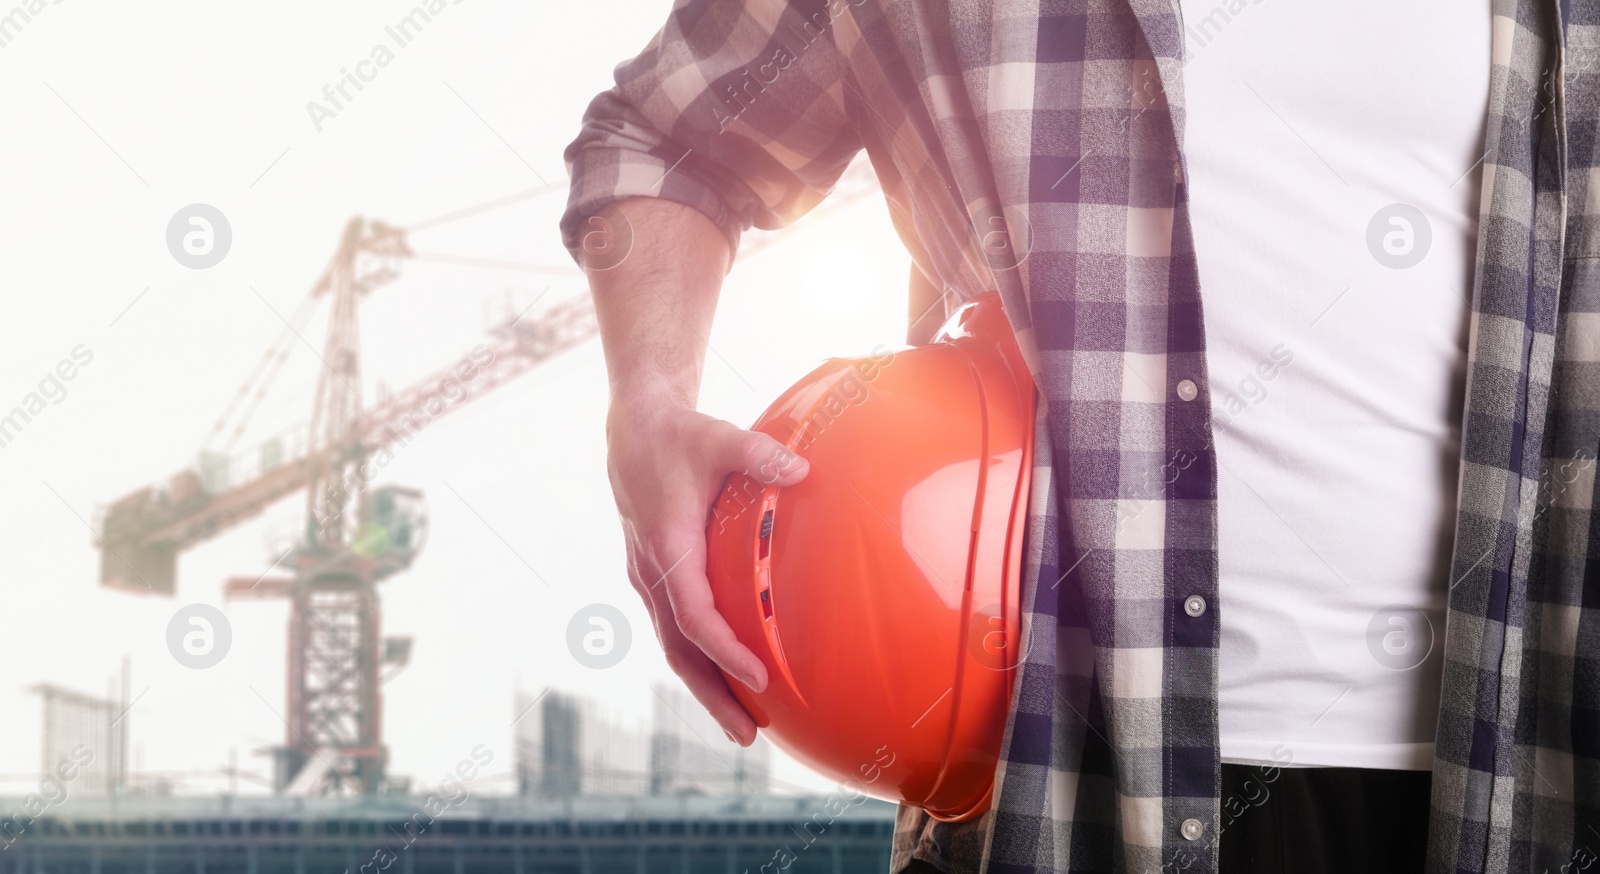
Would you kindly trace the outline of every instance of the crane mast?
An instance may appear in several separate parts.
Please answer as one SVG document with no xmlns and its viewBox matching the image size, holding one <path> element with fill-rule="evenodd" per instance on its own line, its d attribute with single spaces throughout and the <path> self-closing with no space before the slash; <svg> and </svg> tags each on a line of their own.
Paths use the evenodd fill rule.
<svg viewBox="0 0 1600 874">
<path fill-rule="evenodd" d="M 308 527 L 307 537 L 333 549 L 344 544 L 348 533 L 345 523 L 345 490 L 327 486 L 342 479 L 351 466 L 358 466 L 365 460 L 363 442 L 356 430 L 362 406 L 358 305 L 362 297 L 399 276 L 393 261 L 410 253 L 402 232 L 378 222 L 364 222 L 358 217 L 348 223 L 336 255 L 313 290 L 313 297 L 326 296 L 332 299 L 323 354 L 324 368 L 319 372 L 310 426 L 313 443 L 346 448 L 347 452 L 321 456 L 312 467 L 307 492 L 308 523 L 316 524 L 316 531 Z"/>
</svg>

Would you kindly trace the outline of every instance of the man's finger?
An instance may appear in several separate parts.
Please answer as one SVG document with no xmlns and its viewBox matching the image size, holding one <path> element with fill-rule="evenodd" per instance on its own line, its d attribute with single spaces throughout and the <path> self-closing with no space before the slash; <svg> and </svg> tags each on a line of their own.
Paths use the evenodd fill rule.
<svg viewBox="0 0 1600 874">
<path fill-rule="evenodd" d="M 729 689 L 722 673 L 713 662 L 679 634 L 675 643 L 666 647 L 669 663 L 694 697 L 729 735 L 737 743 L 744 747 L 754 742 L 758 727 Z M 663 636 L 676 633 L 668 621 L 667 627 L 659 630 Z"/>
<path fill-rule="evenodd" d="M 682 555 L 674 556 L 670 570 L 665 569 L 657 585 L 665 591 L 679 632 L 725 671 L 758 692 L 764 690 L 767 680 L 766 669 L 758 657 L 738 640 L 732 629 L 716 609 L 714 599 L 705 572 L 705 555 L 703 541 L 698 540 L 699 532 L 694 532 L 693 546 L 686 547 Z"/>
</svg>

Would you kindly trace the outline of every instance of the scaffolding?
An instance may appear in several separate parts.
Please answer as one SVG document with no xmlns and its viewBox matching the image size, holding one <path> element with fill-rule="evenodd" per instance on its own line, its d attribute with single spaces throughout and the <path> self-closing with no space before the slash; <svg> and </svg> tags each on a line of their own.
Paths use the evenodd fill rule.
<svg viewBox="0 0 1600 874">
<path fill-rule="evenodd" d="M 537 697 L 518 692 L 514 753 L 517 790 L 520 795 L 550 798 L 691 795 L 721 796 L 764 795 L 770 791 L 770 747 L 763 737 L 748 749 L 731 742 L 701 706 L 678 688 L 656 685 L 651 722 L 630 721 L 616 708 L 564 692 L 548 691 Z"/>
<path fill-rule="evenodd" d="M 75 774 L 70 787 L 72 794 L 108 795 L 125 793 L 128 787 L 127 758 L 128 744 L 129 666 L 124 662 L 120 683 L 110 682 L 106 698 L 98 698 L 60 685 L 45 683 L 30 688 L 42 698 L 42 731 L 40 769 L 42 775 L 53 775 L 65 763 L 70 763 Z M 85 752 L 90 760 L 84 765 Z"/>
<path fill-rule="evenodd" d="M 658 684 L 653 690 L 655 695 L 651 737 L 651 794 L 733 796 L 766 794 L 770 787 L 770 744 L 761 736 L 749 747 L 742 747 L 728 739 L 712 716 L 684 690 L 676 686 Z"/>
</svg>

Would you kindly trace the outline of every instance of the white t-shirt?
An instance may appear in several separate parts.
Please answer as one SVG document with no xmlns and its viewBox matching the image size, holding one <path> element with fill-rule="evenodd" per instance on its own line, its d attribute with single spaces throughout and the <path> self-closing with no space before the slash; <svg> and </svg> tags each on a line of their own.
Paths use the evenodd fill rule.
<svg viewBox="0 0 1600 874">
<path fill-rule="evenodd" d="M 1202 297 L 1219 476 L 1220 742 L 1223 761 L 1403 769 L 1430 769 L 1439 693 L 1444 608 L 1452 546 L 1467 330 L 1490 65 L 1490 9 L 1487 0 L 1232 0 L 1181 0 L 1186 39 L 1184 152 Z"/>
</svg>

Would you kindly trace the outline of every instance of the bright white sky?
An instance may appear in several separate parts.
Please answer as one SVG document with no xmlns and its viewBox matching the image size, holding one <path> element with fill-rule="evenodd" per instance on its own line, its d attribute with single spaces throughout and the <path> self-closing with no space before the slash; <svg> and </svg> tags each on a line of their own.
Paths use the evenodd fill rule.
<svg viewBox="0 0 1600 874">
<path fill-rule="evenodd" d="M 356 214 L 404 224 L 565 178 L 561 155 L 590 96 L 608 85 L 613 65 L 640 50 L 666 13 L 668 0 L 515 3 L 475 0 L 448 7 L 319 134 L 304 108 L 345 68 L 365 59 L 410 2 L 236 4 L 57 0 L 1 50 L 0 205 L 0 411 L 9 410 L 80 343 L 94 352 L 60 404 L 48 406 L 0 455 L 0 774 L 38 769 L 41 709 L 28 687 L 46 680 L 101 694 L 124 654 L 132 659 L 134 759 L 148 771 L 221 768 L 236 747 L 241 765 L 265 773 L 269 763 L 251 751 L 282 742 L 287 605 L 221 600 L 222 580 L 267 569 L 272 532 L 296 525 L 305 510 L 301 495 L 183 557 L 176 600 L 113 593 L 96 586 L 97 554 L 84 523 L 99 505 L 187 466 L 215 420 L 278 331 L 296 306 L 330 257 L 344 221 Z M 603 465 L 604 376 L 598 343 L 591 343 L 429 427 L 387 467 L 385 480 L 419 486 L 429 495 L 433 537 L 412 571 L 383 585 L 387 633 L 415 636 L 412 667 L 386 687 L 391 770 L 430 787 L 480 742 L 495 753 L 490 775 L 510 770 L 514 686 L 575 689 L 645 716 L 652 682 L 670 677 L 625 574 L 620 535 Z M 876 198 L 802 224 L 732 273 L 713 337 L 701 408 L 743 424 L 825 355 L 857 353 L 903 337 L 907 259 Z M 581 279 L 413 262 L 362 311 L 368 397 L 379 379 L 397 388 L 467 353 L 486 327 L 486 301 L 507 290 L 524 303 L 549 286 L 548 302 L 583 292 Z M 564 197 L 556 195 L 414 236 L 415 249 L 565 266 L 555 227 Z M 619 667 L 597 672 L 576 665 L 563 643 L 568 617 L 594 601 L 616 604 L 634 624 L 635 648 Z M 233 624 L 233 650 L 219 667 L 197 672 L 177 665 L 165 649 L 166 622 L 178 607 L 195 601 L 220 606 Z M 217 267 L 199 272 L 177 265 L 164 244 L 167 222 L 178 208 L 197 201 L 219 207 L 233 225 L 233 249 Z M 302 347 L 258 419 L 260 435 L 305 419 L 315 359 Z M 827 784 L 780 757 L 777 780 L 821 788 Z M 320 346 L 320 321 L 306 336 Z"/>
</svg>

